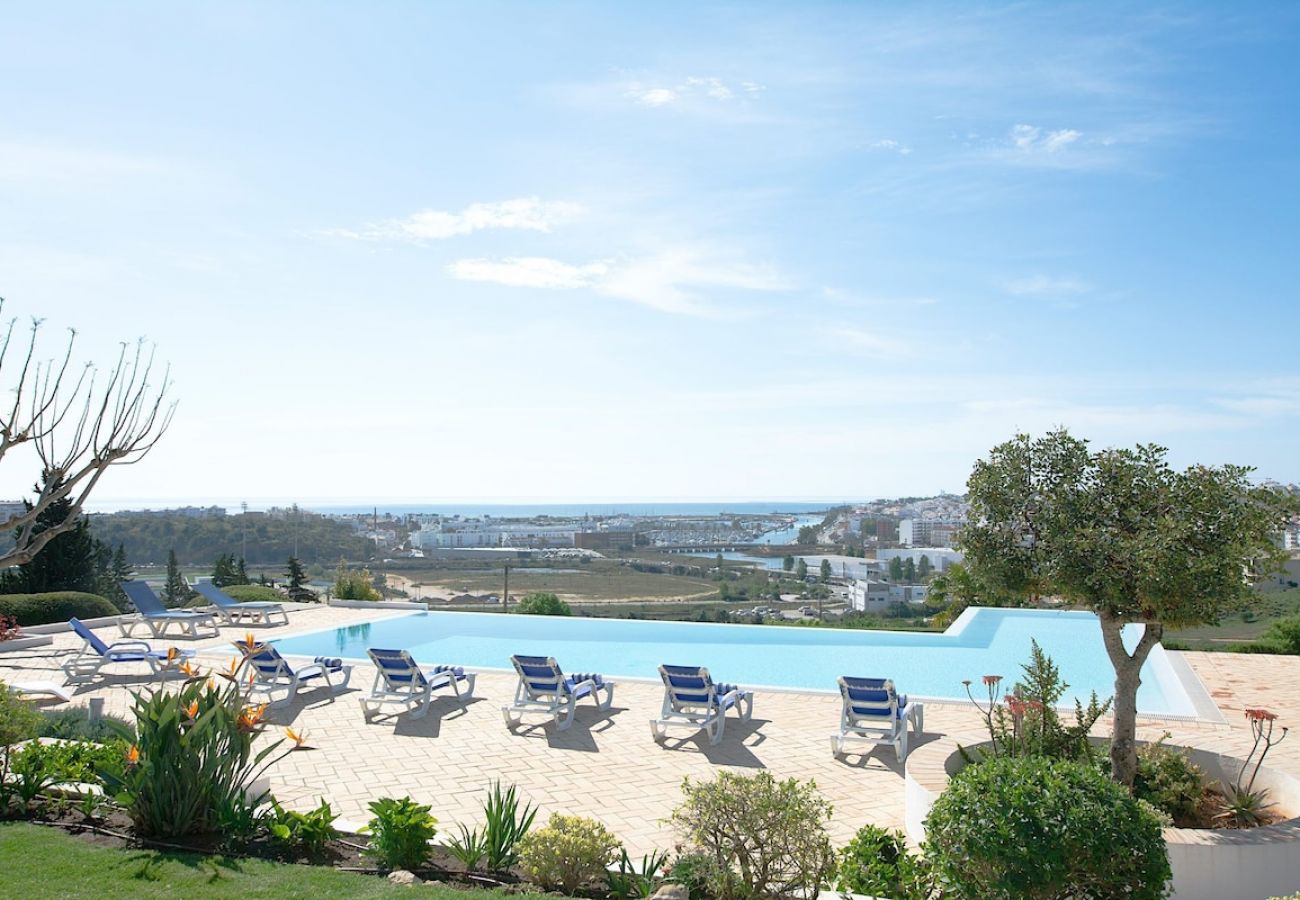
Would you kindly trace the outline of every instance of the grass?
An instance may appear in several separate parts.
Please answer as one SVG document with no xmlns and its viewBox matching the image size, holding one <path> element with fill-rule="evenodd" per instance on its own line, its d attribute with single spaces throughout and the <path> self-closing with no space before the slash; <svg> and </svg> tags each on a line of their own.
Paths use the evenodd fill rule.
<svg viewBox="0 0 1300 900">
<path fill-rule="evenodd" d="M 429 898 L 433 900 L 500 900 L 503 894 L 482 890 L 463 890 L 439 885 L 395 887 L 382 878 L 335 871 L 327 868 L 130 849 L 115 849 L 93 845 L 54 828 L 21 823 L 0 823 L 0 865 L 4 897 L 173 898 L 180 896 L 317 900 L 321 898 Z M 526 900 L 540 895 L 513 895 Z"/>
<path fill-rule="evenodd" d="M 558 568 L 569 570 L 581 567 L 582 571 L 519 572 L 516 568 L 541 568 L 529 562 L 512 566 L 510 577 L 510 594 L 517 599 L 527 593 L 540 591 L 555 593 L 570 601 L 700 600 L 717 593 L 717 584 L 698 578 L 643 572 L 612 562 L 599 562 L 582 565 L 569 564 Z M 500 594 L 503 588 L 503 574 L 501 568 L 439 566 L 424 568 L 404 566 L 393 572 L 424 586 L 425 590 L 436 590 L 446 593 Z"/>
<path fill-rule="evenodd" d="M 1177 642 L 1201 649 L 1215 649 L 1214 644 L 1245 642 L 1258 639 L 1273 621 L 1300 612 L 1300 588 L 1260 593 L 1250 611 L 1229 616 L 1217 625 L 1166 631 Z"/>
</svg>

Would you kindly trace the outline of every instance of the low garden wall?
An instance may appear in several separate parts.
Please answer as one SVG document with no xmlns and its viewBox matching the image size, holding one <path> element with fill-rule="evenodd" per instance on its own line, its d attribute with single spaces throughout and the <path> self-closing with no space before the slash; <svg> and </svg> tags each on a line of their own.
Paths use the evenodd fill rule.
<svg viewBox="0 0 1300 900">
<path fill-rule="evenodd" d="M 1166 828 L 1164 832 L 1173 877 L 1173 895 L 1180 900 L 1222 900 L 1229 897 L 1250 900 L 1291 894 L 1300 880 L 1300 779 L 1274 768 L 1262 767 L 1254 787 L 1266 789 L 1279 810 L 1290 818 L 1275 824 L 1251 829 L 1194 829 Z M 957 736 L 923 745 L 909 754 L 905 772 L 905 829 L 909 840 L 919 844 L 925 839 L 925 819 L 950 778 L 966 765 L 956 747 L 978 748 L 987 745 L 987 735 L 969 735 L 967 740 Z M 1192 761 L 1202 768 L 1210 781 L 1232 782 L 1242 763 L 1233 756 L 1207 749 L 1187 748 Z"/>
</svg>

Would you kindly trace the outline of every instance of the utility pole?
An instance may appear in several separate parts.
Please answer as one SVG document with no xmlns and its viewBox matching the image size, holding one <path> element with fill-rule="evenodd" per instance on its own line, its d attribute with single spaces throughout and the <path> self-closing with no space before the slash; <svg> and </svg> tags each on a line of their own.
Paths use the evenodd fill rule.
<svg viewBox="0 0 1300 900">
<path fill-rule="evenodd" d="M 504 569 L 504 584 L 502 602 L 502 613 L 508 612 L 507 611 L 509 600 L 509 572 L 510 568 L 509 564 L 505 564 Z"/>
<path fill-rule="evenodd" d="M 241 501 L 241 561 L 247 562 L 246 539 L 246 532 L 248 505 L 246 501 Z"/>
</svg>

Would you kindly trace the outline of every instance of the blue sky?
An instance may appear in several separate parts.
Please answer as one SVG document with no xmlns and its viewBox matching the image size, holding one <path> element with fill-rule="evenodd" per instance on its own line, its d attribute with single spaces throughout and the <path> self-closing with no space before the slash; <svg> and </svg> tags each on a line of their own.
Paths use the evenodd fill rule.
<svg viewBox="0 0 1300 900">
<path fill-rule="evenodd" d="M 1165 443 L 1176 463 L 1242 462 L 1280 480 L 1300 480 L 1297 101 L 1300 10 L 1293 5 L 957 4 L 161 4 L 10 4 L 0 35 L 0 290 L 7 315 L 42 315 L 50 354 L 65 327 L 78 327 L 81 357 L 106 361 L 119 341 L 146 335 L 170 362 L 180 405 L 173 429 L 145 464 L 113 473 L 99 488 L 100 501 L 843 498 L 961 489 L 973 460 L 1013 433 L 1064 425 L 1099 444 Z M 0 475 L 0 494 L 18 495 L 34 475 L 13 458 Z"/>
</svg>

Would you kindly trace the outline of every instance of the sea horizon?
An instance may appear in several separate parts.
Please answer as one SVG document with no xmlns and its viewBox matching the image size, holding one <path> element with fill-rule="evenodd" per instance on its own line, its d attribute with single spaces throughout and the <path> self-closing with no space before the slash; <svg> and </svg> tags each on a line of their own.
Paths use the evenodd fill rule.
<svg viewBox="0 0 1300 900">
<path fill-rule="evenodd" d="M 276 499 L 238 500 L 175 498 L 144 498 L 87 502 L 87 512 L 102 514 L 138 511 L 158 511 L 191 507 L 222 507 L 229 514 L 238 513 L 245 501 L 249 511 L 259 512 L 296 505 L 307 511 L 328 515 L 357 515 L 375 511 L 397 515 L 428 514 L 469 517 L 488 516 L 499 518 L 531 518 L 545 515 L 560 518 L 627 515 L 640 516 L 747 514 L 793 514 L 821 512 L 836 506 L 869 502 L 881 498 L 739 499 L 682 500 L 678 499 L 639 499 L 553 500 L 531 499 L 519 501 L 466 499 L 417 501 L 403 500 L 352 501 L 335 499 L 305 500 Z"/>
</svg>

